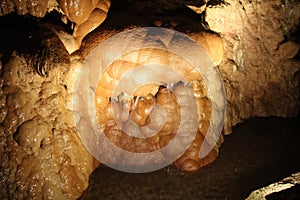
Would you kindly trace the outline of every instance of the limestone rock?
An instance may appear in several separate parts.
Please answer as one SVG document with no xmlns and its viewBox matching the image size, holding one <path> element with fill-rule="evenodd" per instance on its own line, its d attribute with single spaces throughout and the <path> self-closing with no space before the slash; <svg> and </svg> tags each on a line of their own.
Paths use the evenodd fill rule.
<svg viewBox="0 0 300 200">
<path fill-rule="evenodd" d="M 51 63 L 55 66 L 47 69 L 47 77 L 37 73 L 38 72 L 33 65 L 34 62 L 41 62 L 37 60 L 28 61 L 33 55 L 18 51 L 14 51 L 14 53 L 0 65 L 1 71 L 0 81 L 1 85 L 0 92 L 0 142 L 0 147 L 1 151 L 0 158 L 0 193 L 1 199 L 76 199 L 80 197 L 83 191 L 87 188 L 89 176 L 96 166 L 97 162 L 94 159 L 86 150 L 81 143 L 73 123 L 73 114 L 67 105 L 70 100 L 72 91 L 67 82 L 68 77 L 72 76 L 73 70 L 69 70 L 69 67 L 65 68 L 59 67 L 61 62 L 54 62 L 54 59 L 58 59 L 60 55 L 54 54 L 44 58 L 46 63 Z M 51 50 L 47 49 L 42 52 L 62 52 L 61 56 L 68 55 L 65 49 L 61 49 L 57 39 L 53 33 L 51 38 L 43 38 L 53 44 L 48 46 Z"/>
<path fill-rule="evenodd" d="M 171 137 L 174 133 L 181 132 L 175 129 L 185 118 L 194 119 L 188 115 L 196 110 L 189 106 L 195 94 L 198 103 L 199 113 L 201 120 L 196 122 L 197 116 L 194 123 L 186 123 L 184 132 L 188 133 L 193 132 L 191 124 L 198 124 L 197 136 L 193 137 L 193 143 L 184 150 L 184 154 L 178 159 L 171 159 L 177 167 L 185 171 L 193 171 L 210 163 L 217 157 L 219 148 L 223 139 L 219 131 L 214 132 L 214 136 L 206 145 L 204 141 L 208 141 L 210 136 L 208 128 L 213 126 L 214 123 L 223 120 L 217 112 L 209 111 L 212 107 L 210 98 L 214 94 L 206 92 L 207 83 L 203 80 L 193 64 L 189 64 L 180 56 L 173 55 L 171 52 L 179 47 L 180 51 L 187 49 L 187 59 L 193 56 L 197 59 L 202 60 L 207 59 L 209 53 L 216 66 L 222 60 L 223 52 L 223 42 L 217 34 L 207 32 L 191 33 L 186 33 L 193 39 L 205 48 L 206 52 L 200 47 L 196 49 L 188 41 L 178 37 L 171 31 L 174 35 L 166 37 L 162 32 L 166 33 L 166 30 L 152 28 L 147 32 L 143 32 L 139 29 L 132 30 L 121 36 L 117 36 L 109 39 L 109 45 L 106 45 L 98 51 L 101 42 L 123 30 L 115 30 L 99 31 L 99 29 L 90 34 L 83 43 L 81 50 L 83 57 L 88 57 L 85 61 L 90 66 L 94 66 L 88 70 L 91 74 L 86 75 L 86 77 L 97 77 L 98 71 L 103 70 L 97 87 L 91 84 L 89 88 L 95 88 L 97 101 L 98 115 L 103 118 L 98 121 L 107 137 L 122 149 L 133 152 L 138 151 L 150 153 L 153 149 L 158 150 L 168 144 Z M 129 88 L 135 86 L 136 80 L 134 74 L 128 75 L 131 69 L 139 69 L 141 74 L 143 69 L 149 76 L 147 77 L 161 77 L 164 82 L 161 73 L 168 77 L 172 77 L 167 70 L 163 71 L 159 71 L 159 65 L 167 66 L 181 75 L 179 80 L 174 77 L 172 80 L 183 81 L 195 84 L 193 95 L 190 96 L 186 95 L 189 103 L 181 107 L 175 107 L 177 101 L 171 100 L 171 96 L 165 95 L 166 100 L 165 104 L 155 102 L 162 107 L 167 106 L 173 108 L 168 113 L 166 124 L 162 130 L 158 130 L 154 137 L 149 137 L 149 139 L 141 140 L 125 135 L 126 131 L 119 129 L 118 126 L 124 128 L 129 127 L 131 120 L 135 120 L 136 112 L 141 122 L 141 129 L 146 127 L 144 118 L 149 118 L 148 114 L 142 114 L 144 109 L 152 110 L 150 102 L 144 103 L 151 108 L 139 107 L 139 101 L 137 96 L 132 95 L 131 98 L 136 99 L 134 103 L 127 99 L 111 101 L 113 92 L 124 76 L 128 77 L 124 83 L 122 93 L 131 95 Z M 121 116 L 118 111 L 112 112 L 113 108 L 110 106 L 116 101 L 119 103 L 118 110 L 122 110 L 126 116 L 122 115 L 120 123 L 116 122 L 113 113 Z M 209 90 L 219 91 L 221 94 L 218 99 L 220 108 L 225 104 L 222 100 L 222 96 L 221 85 L 216 84 L 219 80 L 215 80 L 213 86 Z M 157 43 L 150 41 L 151 47 L 149 50 L 143 42 L 148 40 L 147 35 L 151 35 L 154 41 L 160 41 Z M 133 126 L 127 129 L 131 132 L 145 134 L 139 127 Z M 202 157 L 199 156 L 201 150 L 207 147 L 212 148 Z M 158 65 L 151 70 L 139 66 L 150 64 Z M 141 92 L 143 97 L 150 94 L 153 90 L 146 86 L 147 91 Z M 179 120 L 178 110 L 185 108 L 188 109 Z M 105 158 L 110 163 L 117 162 L 124 163 L 117 156 L 116 160 L 111 161 Z M 175 151 L 185 145 L 178 144 L 171 150 Z M 209 60 L 208 68 L 213 68 L 214 64 Z M 103 62 L 112 63 L 107 66 L 98 65 Z M 161 95 L 157 90 L 153 94 L 154 97 Z M 177 38 L 181 43 L 175 42 L 169 38 Z M 129 155 L 127 159 L 122 153 L 122 160 L 130 160 Z M 106 61 L 117 56 L 114 54 L 118 55 L 115 61 Z M 135 140 L 144 145 L 134 145 Z M 88 83 L 95 83 L 98 79 L 94 80 L 89 80 Z M 123 43 L 125 37 L 127 37 L 127 42 Z M 167 49 L 160 50 L 160 46 Z M 115 52 L 122 52 L 121 56 Z M 128 103 L 123 105 L 123 100 Z M 143 80 L 151 80 L 145 77 Z M 156 101 L 156 97 L 150 100 Z M 126 107 L 130 108 L 126 113 Z M 136 48 L 140 50 L 130 50 Z M 198 54 L 202 50 L 203 54 Z M 172 89 L 172 85 L 167 87 Z M 99 141 L 95 146 L 103 141 Z M 157 142 L 163 143 L 158 145 Z M 141 43 L 136 41 L 144 41 Z M 83 81 L 80 85 L 84 85 Z M 188 91 L 188 87 L 184 88 Z M 83 91 L 82 87 L 79 91 Z M 159 163 L 159 159 L 155 159 Z"/>
<path fill-rule="evenodd" d="M 76 50 L 80 47 L 82 39 L 89 33 L 102 23 L 105 19 L 110 6 L 110 0 L 45 0 L 21 0 L 17 1 L 11 0 L 4 0 L 0 2 L 0 17 L 16 11 L 18 15 L 24 15 L 29 14 L 35 17 L 42 18 L 49 12 L 55 10 L 61 13 L 62 15 L 61 17 L 63 22 L 67 24 L 68 20 L 74 23 L 74 30 L 73 35 L 76 41 L 77 45 Z"/>
<path fill-rule="evenodd" d="M 298 184 L 300 184 L 300 172 L 293 174 L 292 175 L 281 180 L 264 187 L 258 189 L 252 192 L 251 193 L 246 199 L 247 200 L 254 200 L 259 199 L 263 200 L 267 199 L 268 195 L 280 192 L 296 186 Z"/>
<path fill-rule="evenodd" d="M 43 17 L 46 15 L 47 11 L 51 11 L 53 8 L 57 6 L 57 4 L 55 0 L 35 0 L 23 1 L 25 0 L 19 1 L 7 0 L 3 0 L 1 3 L 0 16 L 2 16 L 10 13 L 14 11 L 15 11 L 20 15 L 24 15 L 28 13 L 33 16 L 38 17 Z"/>
<path fill-rule="evenodd" d="M 38 45 L 42 44 L 38 52 L 35 46 L 28 52 L 27 44 L 33 44 L 31 39 L 38 35 L 24 33 L 25 42 L 20 46 L 6 42 L 9 33 L 1 38 L 0 115 L 0 179 L 0 196 L 4 199 L 40 199 L 44 198 L 63 199 L 77 199 L 87 186 L 90 173 L 94 170 L 96 162 L 83 146 L 74 128 L 71 98 L 78 71 L 81 65 L 81 61 L 95 46 L 112 35 L 134 27 L 155 26 L 170 28 L 184 33 L 200 43 L 204 47 L 218 67 L 225 84 L 227 96 L 227 107 L 224 132 L 227 134 L 231 132 L 232 127 L 246 119 L 258 116 L 274 116 L 291 117 L 296 116 L 299 108 L 300 63 L 295 58 L 299 53 L 299 40 L 295 34 L 300 14 L 300 1 L 294 1 L 242 1 L 227 0 L 220 4 L 212 6 L 210 1 L 203 1 L 199 8 L 195 5 L 177 0 L 172 3 L 162 0 L 160 5 L 155 1 L 127 1 L 128 5 L 122 1 L 112 9 L 108 20 L 85 38 L 85 35 L 102 23 L 110 5 L 109 1 L 91 1 L 87 14 L 79 20 L 68 9 L 64 9 L 65 14 L 76 23 L 73 37 L 59 29 L 53 29 L 67 45 L 71 45 L 67 53 L 57 38 L 42 33 Z M 44 16 L 47 8 L 34 0 L 27 3 L 37 2 L 38 7 L 30 9 L 25 1 L 19 1 L 3 0 L 1 4 L 0 16 L 17 10 L 19 14 L 28 13 L 38 17 Z M 195 170 L 201 167 L 193 158 L 199 147 L 198 142 L 204 139 L 198 136 L 188 152 L 174 164 L 185 169 Z M 72 60 L 69 67 L 69 54 L 75 50 L 74 37 L 79 46 L 83 38 L 81 49 L 74 54 L 77 58 Z M 219 152 L 215 148 L 201 164 L 205 165 L 214 160 Z M 49 0 L 47 10 L 57 8 L 58 2 Z M 207 30 L 208 26 L 218 34 Z M 221 137 L 217 147 L 218 149 L 222 141 Z M 123 4 L 129 6 L 124 9 Z M 204 129 L 208 124 L 203 124 Z"/>
<path fill-rule="evenodd" d="M 90 0 L 58 0 L 58 3 L 63 12 L 64 13 L 65 13 L 69 20 L 75 23 L 74 33 L 73 34 L 77 41 L 79 47 L 81 43 L 81 41 L 87 34 L 93 30 L 98 26 L 105 20 L 108 10 L 110 6 L 110 1 L 108 0 L 98 0 L 94 1 Z"/>
<path fill-rule="evenodd" d="M 293 41 L 293 32 L 295 32 L 299 22 L 300 12 L 300 2 L 296 1 L 282 1 L 278 0 L 272 1 L 241 1 L 227 0 L 225 5 L 214 7 L 207 7 L 206 14 L 206 20 L 212 30 L 220 33 L 225 45 L 225 57 L 223 61 L 219 66 L 220 71 L 223 77 L 227 93 L 227 112 L 225 126 L 225 132 L 230 133 L 232 127 L 246 119 L 253 117 L 264 117 L 269 116 L 292 117 L 296 116 L 299 109 L 299 76 L 300 64 L 298 60 L 292 58 L 299 52 L 299 44 Z"/>
</svg>

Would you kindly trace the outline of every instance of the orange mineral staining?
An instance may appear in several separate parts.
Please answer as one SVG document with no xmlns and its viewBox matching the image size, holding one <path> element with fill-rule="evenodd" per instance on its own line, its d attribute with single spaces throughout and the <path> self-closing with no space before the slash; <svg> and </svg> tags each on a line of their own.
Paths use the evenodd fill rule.
<svg viewBox="0 0 300 200">
<path fill-rule="evenodd" d="M 65 13 L 68 19 L 76 24 L 74 30 L 73 36 L 74 36 L 78 44 L 78 46 L 80 46 L 82 39 L 89 33 L 102 23 L 105 19 L 107 15 L 108 10 L 110 6 L 110 1 L 108 0 L 58 0 L 58 3 L 63 12 Z"/>
<path fill-rule="evenodd" d="M 137 67 L 137 65 L 131 64 L 131 68 L 127 62 L 118 62 L 121 64 L 127 64 L 123 69 L 121 65 L 117 71 L 117 66 L 113 63 L 103 74 L 104 79 L 100 80 L 96 89 L 95 104 L 98 121 L 104 133 L 110 141 L 120 148 L 131 152 L 142 153 L 146 153 L 158 150 L 169 144 L 177 133 L 182 116 L 189 113 L 182 113 L 180 106 L 184 106 L 190 102 L 187 100 L 180 105 L 174 91 L 184 96 L 188 88 L 192 88 L 198 108 L 199 117 L 195 123 L 199 124 L 197 133 L 191 145 L 181 157 L 174 162 L 174 166 L 185 171 L 194 171 L 215 160 L 218 154 L 219 144 L 216 144 L 208 155 L 203 158 L 198 157 L 201 146 L 210 144 L 204 139 L 209 127 L 211 114 L 211 103 L 205 83 L 201 76 L 196 80 L 190 83 L 179 82 L 158 86 L 154 84 L 146 85 L 138 89 L 130 95 L 122 93 L 115 97 L 109 97 L 113 92 L 107 90 L 114 90 L 113 84 L 124 71 Z M 140 93 L 143 96 L 135 96 Z M 165 115 L 161 111 L 165 111 Z M 188 125 L 185 129 L 189 129 Z"/>
</svg>

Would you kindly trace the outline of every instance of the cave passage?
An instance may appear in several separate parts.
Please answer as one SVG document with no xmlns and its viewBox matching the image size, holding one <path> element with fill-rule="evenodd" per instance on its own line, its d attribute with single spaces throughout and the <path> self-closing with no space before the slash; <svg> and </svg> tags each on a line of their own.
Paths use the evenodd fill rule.
<svg viewBox="0 0 300 200">
<path fill-rule="evenodd" d="M 299 148 L 300 136 L 299 118 L 291 118 L 287 119 L 279 118 L 256 118 L 248 121 L 235 127 L 232 135 L 226 137 L 225 141 L 222 146 L 218 159 L 213 163 L 193 173 L 187 174 L 170 167 L 165 168 L 154 172 L 144 174 L 136 174 L 120 172 L 102 165 L 95 170 L 90 177 L 90 183 L 89 187 L 80 200 L 96 199 L 169 199 L 245 199 L 252 191 L 280 180 L 300 170 Z M 290 189 L 267 196 L 267 199 L 299 199 L 300 195 L 300 187 L 297 185 Z"/>
</svg>

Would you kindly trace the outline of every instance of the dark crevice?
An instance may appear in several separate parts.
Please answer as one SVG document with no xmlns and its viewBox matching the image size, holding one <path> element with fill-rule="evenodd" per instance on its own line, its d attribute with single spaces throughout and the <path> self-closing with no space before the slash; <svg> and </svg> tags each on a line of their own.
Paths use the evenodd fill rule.
<svg viewBox="0 0 300 200">
<path fill-rule="evenodd" d="M 100 25 L 99 29 L 104 30 L 111 29 L 118 30 L 134 26 L 142 27 L 155 26 L 157 21 L 161 21 L 161 27 L 174 29 L 178 31 L 184 32 L 188 31 L 197 32 L 204 30 L 207 28 L 205 24 L 204 17 L 196 13 L 186 6 L 188 4 L 184 1 L 177 0 L 169 1 L 152 1 L 148 0 L 136 1 L 132 1 L 128 0 L 124 1 L 116 0 L 112 0 L 111 8 L 108 13 L 108 17 L 107 18 L 102 25 Z"/>
<path fill-rule="evenodd" d="M 228 1 L 227 3 L 226 0 L 210 0 L 207 2 L 207 6 L 224 6 L 229 5 Z"/>
<path fill-rule="evenodd" d="M 15 13 L 12 13 L 7 15 L 0 18 L 0 27 L 1 25 L 0 34 L 0 54 L 2 54 L 2 65 L 4 66 L 9 60 L 14 52 L 16 54 L 25 58 L 27 65 L 32 67 L 39 75 L 44 76 L 48 76 L 49 72 L 51 68 L 58 64 L 64 67 L 68 65 L 69 61 L 69 56 L 64 46 L 57 36 L 51 31 L 47 28 L 43 26 L 43 23 L 47 21 L 36 18 L 29 15 L 20 16 Z"/>
</svg>

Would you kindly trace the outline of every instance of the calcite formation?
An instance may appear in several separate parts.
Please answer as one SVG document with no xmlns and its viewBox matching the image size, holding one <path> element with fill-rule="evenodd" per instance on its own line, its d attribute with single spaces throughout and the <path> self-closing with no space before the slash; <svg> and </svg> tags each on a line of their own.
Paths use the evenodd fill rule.
<svg viewBox="0 0 300 200">
<path fill-rule="evenodd" d="M 194 171 L 211 162 L 216 158 L 222 139 L 219 127 L 223 119 L 223 110 L 225 106 L 225 100 L 221 80 L 215 70 L 213 62 L 217 63 L 223 52 L 222 44 L 217 35 L 209 33 L 201 33 L 192 35 L 196 39 L 200 38 L 198 43 L 180 33 L 171 30 L 159 28 L 138 28 L 122 31 L 118 30 L 114 31 L 98 32 L 90 33 L 93 43 L 82 48 L 81 53 L 85 55 L 86 68 L 82 74 L 77 87 L 76 113 L 81 113 L 78 122 L 79 130 L 87 129 L 79 133 L 83 139 L 85 146 L 89 146 L 91 153 L 97 158 L 107 164 L 122 166 L 144 166 L 132 171 L 140 172 L 148 168 L 143 163 L 165 163 L 170 164 L 177 159 L 176 166 L 185 171 Z M 93 113 L 93 107 L 87 106 L 88 102 L 80 99 L 93 99 L 92 93 L 89 88 L 95 88 L 95 97 L 97 113 L 101 127 L 95 128 L 93 115 L 87 117 L 86 110 L 91 110 L 87 113 Z M 200 45 L 202 41 L 207 50 L 219 42 L 220 46 L 214 51 L 210 49 L 211 56 L 216 54 L 214 62 Z M 142 153 L 148 153 L 144 157 L 135 162 L 136 155 L 131 154 L 123 151 Z M 177 139 L 178 143 L 171 148 L 168 144 L 174 139 L 174 135 L 180 135 L 181 141 Z M 102 133 L 96 133 L 100 128 L 111 142 L 107 143 Z M 114 144 L 123 150 L 120 154 L 110 143 Z M 202 147 L 208 151 L 199 158 Z M 160 110 L 165 110 L 165 118 Z M 146 135 L 150 138 L 139 138 Z M 176 154 L 184 149 L 181 155 Z M 135 133 L 137 137 L 133 137 L 131 133 Z M 193 134 L 197 132 L 195 139 Z M 191 143 L 187 143 L 191 138 Z M 126 43 L 123 42 L 126 37 Z"/>
<path fill-rule="evenodd" d="M 105 19 L 107 15 L 108 10 L 110 6 L 110 0 L 46 0 L 22 0 L 18 1 L 10 0 L 1 0 L 0 16 L 3 16 L 15 11 L 20 15 L 30 14 L 35 17 L 41 18 L 45 16 L 49 12 L 55 10 L 63 14 L 62 19 L 65 23 L 68 23 L 68 20 L 75 24 L 74 27 L 73 36 L 75 37 L 77 45 L 77 49 L 79 48 L 82 40 L 87 34 L 93 30 L 102 23 Z"/>
<path fill-rule="evenodd" d="M 187 83 L 167 83 L 172 85 L 161 85 L 151 84 L 135 90 L 132 96 L 124 97 L 111 98 L 114 89 L 120 78 L 128 71 L 142 66 L 151 60 L 151 63 L 155 63 L 164 65 L 171 64 L 171 60 L 167 59 L 170 54 L 160 50 L 147 49 L 135 52 L 125 56 L 114 62 L 104 73 L 98 84 L 96 91 L 96 106 L 98 119 L 104 132 L 111 141 L 120 148 L 128 151 L 140 153 L 147 153 L 158 150 L 169 144 L 176 134 L 179 128 L 179 125 L 185 116 L 189 116 L 195 108 L 201 116 L 200 120 L 196 118 L 190 118 L 183 130 L 188 133 L 194 129 L 189 124 L 198 124 L 198 128 L 196 137 L 190 147 L 175 164 L 179 168 L 185 171 L 193 171 L 198 169 L 202 166 L 213 161 L 217 156 L 220 143 L 214 144 L 213 156 L 202 159 L 199 158 L 199 152 L 205 136 L 207 134 L 211 116 L 211 103 L 205 82 L 202 78 L 200 74 L 193 71 L 193 67 L 183 62 L 180 58 L 173 55 L 176 64 L 174 67 L 185 76 Z M 168 70 L 156 72 L 151 68 L 152 76 L 159 76 L 162 74 L 167 74 Z M 146 138 L 132 137 L 126 133 L 135 132 L 137 135 L 150 136 Z M 196 107 L 191 103 L 193 98 L 198 102 Z M 179 105 L 178 97 L 180 98 L 184 105 Z M 139 59 L 134 59 L 133 54 L 139 55 Z M 125 80 L 128 84 L 133 80 Z M 180 113 L 182 107 L 186 108 Z M 166 111 L 165 116 L 161 111 Z M 142 57 L 148 54 L 148 58 Z M 135 79 L 134 74 L 130 78 Z M 122 91 L 126 91 L 125 87 Z M 178 143 L 177 148 L 180 148 Z"/>
<path fill-rule="evenodd" d="M 1 107 L 0 118 L 0 146 L 1 150 L 0 159 L 0 193 L 1 199 L 74 199 L 79 198 L 88 185 L 88 180 L 89 176 L 96 166 L 98 162 L 90 155 L 82 145 L 74 127 L 72 112 L 70 108 L 71 89 L 68 81 L 74 72 L 70 69 L 70 59 L 64 56 L 69 55 L 63 47 L 56 35 L 52 33 L 52 36 L 44 39 L 52 43 L 42 51 L 44 56 L 37 59 L 34 55 L 20 53 L 18 50 L 13 52 L 9 59 L 0 65 L 1 73 L 0 81 L 1 85 L 0 94 Z M 60 54 L 55 54 L 55 63 L 51 52 L 60 52 Z M 53 67 L 47 67 L 51 63 L 56 65 Z M 49 30 L 46 30 L 47 35 L 49 36 Z M 39 65 L 34 65 L 34 63 L 39 63 Z M 63 58 L 59 59 L 61 55 Z"/>
<path fill-rule="evenodd" d="M 105 19 L 107 15 L 108 10 L 110 6 L 110 1 L 108 0 L 87 0 L 89 1 L 83 0 L 58 0 L 58 3 L 63 12 L 64 13 L 65 13 L 69 20 L 75 23 L 76 24 L 74 28 L 73 36 L 74 36 L 78 44 L 78 46 L 80 46 L 82 39 L 89 33 L 101 24 Z"/>
<path fill-rule="evenodd" d="M 23 1 L 24 0 L 18 1 L 8 0 L 5 0 L 1 1 L 1 6 L 0 15 L 2 16 L 10 13 L 15 11 L 20 15 L 24 15 L 28 13 L 33 16 L 38 17 L 43 17 L 46 15 L 47 11 L 51 11 L 52 9 L 56 8 L 57 4 L 55 0 L 47 0 L 43 1 L 39 0 L 35 0 Z"/>
<path fill-rule="evenodd" d="M 4 199 L 77 199 L 88 185 L 88 177 L 99 163 L 93 158 L 83 146 L 75 128 L 72 103 L 73 88 L 83 59 L 99 44 L 111 36 L 134 27 L 155 26 L 170 28 L 183 32 L 203 46 L 220 72 L 226 89 L 227 104 L 224 133 L 229 135 L 233 126 L 249 118 L 259 116 L 295 117 L 299 109 L 300 66 L 299 61 L 299 31 L 300 1 L 248 1 L 244 0 L 238 1 L 231 0 L 221 1 L 202 1 L 199 5 L 193 1 L 184 1 L 177 0 L 172 3 L 165 1 L 139 1 L 117 2 L 121 5 L 112 12 L 107 21 L 97 28 L 104 20 L 110 6 L 110 1 L 49 0 L 45 1 L 19 1 L 5 0 L 1 2 L 0 16 L 6 15 L 14 11 L 21 15 L 29 14 L 40 18 L 52 10 L 57 10 L 68 18 L 74 24 L 72 36 L 56 26 L 44 24 L 41 32 L 24 36 L 34 40 L 40 34 L 36 52 L 16 45 L 6 46 L 1 44 L 0 109 L 0 152 L 0 196 Z M 109 89 L 109 82 L 105 82 L 106 88 L 98 87 L 97 97 L 95 100 L 99 115 L 99 121 L 109 138 L 119 146 L 129 151 L 146 152 L 166 145 L 174 135 L 173 126 L 165 127 L 157 137 L 152 137 L 148 140 L 140 140 L 124 135 L 117 127 L 110 110 L 112 105 L 116 105 L 121 112 L 127 106 L 129 112 L 121 115 L 122 123 L 127 123 L 129 113 L 133 121 L 141 126 L 149 125 L 149 115 L 160 117 L 160 113 L 152 107 L 155 102 L 164 107 L 169 113 L 168 124 L 178 124 L 178 105 L 174 97 L 169 95 L 169 102 L 164 101 L 164 96 L 168 91 L 168 85 L 150 85 L 138 91 L 129 99 L 115 99 L 105 96 L 105 89 Z M 208 126 L 211 112 L 210 107 L 211 102 L 201 81 L 192 81 L 188 84 L 176 83 L 172 89 L 182 91 L 193 91 L 202 109 L 201 113 L 205 114 L 199 124 L 198 133 L 189 149 L 173 165 L 187 171 L 193 171 L 211 162 L 217 157 L 219 148 L 222 141 L 222 135 L 214 148 L 203 160 L 199 160 L 198 154 Z M 80 50 L 71 55 L 68 55 L 80 47 Z M 105 99 L 97 104 L 97 98 Z M 55 32 L 58 36 L 54 35 L 49 29 Z M 128 6 L 124 10 L 121 6 Z M 66 50 L 60 40 L 65 44 Z"/>
</svg>

